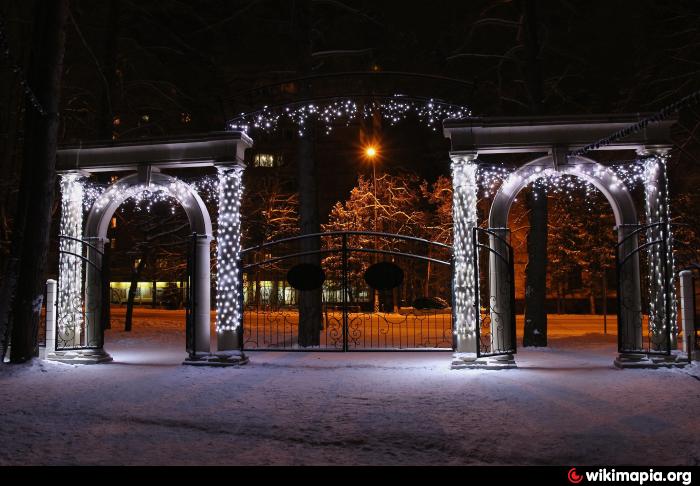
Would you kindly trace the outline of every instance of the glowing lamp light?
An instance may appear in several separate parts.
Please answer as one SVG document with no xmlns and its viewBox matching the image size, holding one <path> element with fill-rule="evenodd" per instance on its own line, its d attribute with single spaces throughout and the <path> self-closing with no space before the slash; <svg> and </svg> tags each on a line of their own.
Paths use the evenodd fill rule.
<svg viewBox="0 0 700 486">
<path fill-rule="evenodd" d="M 373 159 L 377 154 L 377 149 L 373 146 L 367 146 L 365 150 L 365 154 L 369 159 Z"/>
</svg>

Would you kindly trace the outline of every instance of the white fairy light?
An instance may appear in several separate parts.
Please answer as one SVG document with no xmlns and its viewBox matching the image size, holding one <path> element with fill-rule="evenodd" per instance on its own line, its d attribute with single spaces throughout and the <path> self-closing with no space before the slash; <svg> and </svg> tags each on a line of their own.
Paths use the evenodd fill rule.
<svg viewBox="0 0 700 486">
<path fill-rule="evenodd" d="M 473 238 L 473 229 L 476 224 L 477 216 L 477 165 L 475 161 L 467 157 L 453 156 L 451 165 L 453 185 L 453 232 L 454 236 L 453 251 L 454 270 L 453 275 L 454 301 L 454 320 L 453 331 L 458 340 L 464 340 L 468 347 L 479 345 L 475 341 L 476 326 L 479 325 L 479 311 L 475 307 L 476 298 L 474 285 L 475 277 Z M 476 352 L 476 348 L 468 351 Z M 458 351 L 462 347 L 458 344 Z M 473 344 L 468 342 L 474 340 Z"/>
<path fill-rule="evenodd" d="M 83 298 L 82 285 L 83 263 L 80 257 L 83 253 L 82 243 L 83 231 L 82 225 L 83 217 L 83 200 L 84 196 L 83 187 L 80 180 L 83 174 L 75 173 L 65 173 L 60 176 L 61 204 L 59 270 L 58 312 L 58 332 L 62 347 L 72 347 L 79 346 L 81 341 L 81 331 L 83 323 Z"/>
<path fill-rule="evenodd" d="M 668 191 L 667 164 L 667 155 L 655 155 L 643 159 L 645 186 L 645 213 L 647 225 L 655 225 L 647 228 L 646 233 L 647 242 L 656 241 L 663 242 L 649 246 L 648 298 L 649 302 L 649 334 L 659 339 L 663 337 L 667 324 L 671 326 L 671 333 L 672 339 L 678 333 L 676 318 L 676 299 L 674 281 L 674 265 Z"/>
<path fill-rule="evenodd" d="M 242 321 L 242 309 L 240 308 L 241 286 L 242 279 L 240 273 L 241 233 L 241 223 L 240 210 L 243 191 L 242 177 L 244 167 L 239 165 L 218 166 L 219 188 L 219 200 L 217 242 L 217 296 L 216 303 L 217 311 L 216 326 L 217 332 L 238 330 Z"/>
<path fill-rule="evenodd" d="M 410 117 L 414 117 L 434 131 L 438 129 L 441 122 L 448 118 L 462 118 L 472 115 L 468 108 L 434 100 L 418 100 L 398 95 L 379 100 L 360 101 L 349 99 L 334 99 L 291 106 L 272 108 L 266 106 L 261 110 L 250 113 L 243 113 L 228 123 L 229 129 L 247 132 L 253 129 L 260 129 L 266 131 L 273 131 L 277 129 L 281 120 L 287 120 L 298 126 L 298 134 L 302 137 L 309 121 L 316 121 L 324 125 L 326 134 L 331 132 L 334 125 L 343 122 L 347 125 L 358 117 L 367 118 L 377 113 L 392 126 Z"/>
</svg>

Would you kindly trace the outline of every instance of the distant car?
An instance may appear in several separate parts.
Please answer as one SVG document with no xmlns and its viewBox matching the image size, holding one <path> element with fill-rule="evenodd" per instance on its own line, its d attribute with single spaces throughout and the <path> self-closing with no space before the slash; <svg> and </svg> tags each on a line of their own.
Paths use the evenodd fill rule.
<svg viewBox="0 0 700 486">
<path fill-rule="evenodd" d="M 418 297 L 413 302 L 413 307 L 418 310 L 435 309 L 444 309 L 450 306 L 443 298 L 437 297 Z"/>
</svg>

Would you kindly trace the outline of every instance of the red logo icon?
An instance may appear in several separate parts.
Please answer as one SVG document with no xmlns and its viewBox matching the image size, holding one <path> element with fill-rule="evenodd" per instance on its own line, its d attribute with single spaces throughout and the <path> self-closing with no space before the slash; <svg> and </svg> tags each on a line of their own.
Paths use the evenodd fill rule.
<svg viewBox="0 0 700 486">
<path fill-rule="evenodd" d="M 568 472 L 568 479 L 571 483 L 576 484 L 580 483 L 583 479 L 582 475 L 577 474 L 576 469 L 577 468 L 571 468 Z"/>
</svg>

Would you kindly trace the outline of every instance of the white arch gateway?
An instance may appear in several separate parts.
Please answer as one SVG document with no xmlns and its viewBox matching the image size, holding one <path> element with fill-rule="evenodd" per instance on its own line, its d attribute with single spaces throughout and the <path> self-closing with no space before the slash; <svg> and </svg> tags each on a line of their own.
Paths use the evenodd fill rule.
<svg viewBox="0 0 700 486">
<path fill-rule="evenodd" d="M 454 241 L 453 247 L 452 312 L 455 357 L 453 368 L 515 367 L 515 320 L 513 296 L 512 253 L 507 240 L 508 213 L 515 197 L 524 186 L 552 171 L 584 178 L 604 193 L 613 210 L 617 222 L 619 270 L 618 317 L 619 353 L 616 366 L 672 366 L 675 356 L 670 353 L 676 335 L 671 228 L 669 221 L 666 167 L 672 121 L 649 123 L 642 133 L 634 134 L 600 149 L 635 152 L 645 173 L 645 222 L 641 225 L 631 195 L 609 169 L 589 158 L 568 156 L 573 151 L 635 123 L 641 116 L 613 115 L 593 117 L 477 118 L 444 121 L 444 134 L 451 139 Z M 178 200 L 186 212 L 195 238 L 190 316 L 188 320 L 188 357 L 185 363 L 221 366 L 240 364 L 247 360 L 241 349 L 242 311 L 242 282 L 240 266 L 240 213 L 244 153 L 253 143 L 243 132 L 221 132 L 176 139 L 159 139 L 60 148 L 57 157 L 62 197 L 55 351 L 47 357 L 67 362 L 94 363 L 112 360 L 103 348 L 103 328 L 110 314 L 102 268 L 106 229 L 115 210 L 124 200 L 144 190 L 163 190 Z M 217 309 L 215 350 L 210 345 L 209 245 L 213 237 L 210 215 L 195 189 L 160 169 L 217 166 L 219 182 L 217 245 Z M 477 216 L 477 155 L 529 152 L 537 155 L 507 178 L 494 198 L 486 228 L 481 228 Z M 95 172 L 131 172 L 108 188 L 91 207 L 87 219 L 83 221 L 83 187 L 79 179 Z M 649 253 L 648 310 L 641 307 L 640 270 L 637 236 L 646 235 L 646 246 L 655 250 Z M 483 248 L 489 253 L 488 285 L 482 289 L 478 255 Z M 482 311 L 480 294 L 487 294 L 486 312 Z M 483 322 L 488 322 L 489 334 L 480 333 Z M 642 322 L 644 313 L 647 324 L 645 336 Z M 486 235 L 487 243 L 479 241 L 479 235 Z M 485 343 L 490 352 L 480 349 Z"/>
<path fill-rule="evenodd" d="M 676 333 L 671 228 L 669 220 L 666 172 L 666 158 L 671 147 L 669 130 L 674 120 L 650 123 L 644 131 L 599 148 L 603 150 L 633 151 L 645 173 L 645 224 L 639 220 L 633 199 L 622 181 L 607 167 L 587 157 L 568 154 L 639 121 L 643 116 L 608 115 L 598 116 L 517 118 L 474 118 L 462 120 L 447 120 L 444 125 L 445 136 L 451 139 L 452 151 L 454 238 L 455 269 L 453 277 L 454 299 L 455 359 L 452 367 L 498 368 L 515 366 L 514 353 L 516 348 L 512 250 L 508 244 L 508 217 L 511 205 L 521 190 L 538 179 L 554 173 L 582 178 L 602 192 L 613 210 L 618 237 L 618 319 L 619 353 L 614 365 L 621 367 L 645 367 L 670 366 L 676 359 L 669 351 L 675 345 Z M 513 153 L 539 154 L 508 176 L 495 194 L 489 211 L 488 228 L 480 229 L 477 214 L 477 172 L 480 155 Z M 650 254 L 648 275 L 640 275 L 638 236 L 642 231 L 654 249 Z M 487 288 L 483 288 L 479 255 L 482 248 L 488 253 Z M 643 310 L 641 285 L 643 277 L 649 280 L 648 310 Z M 489 243 L 479 241 L 479 235 L 485 235 Z M 642 320 L 649 323 L 645 331 Z"/>
<path fill-rule="evenodd" d="M 144 191 L 162 191 L 179 202 L 187 215 L 193 237 L 192 262 L 190 276 L 191 291 L 188 324 L 188 357 L 184 363 L 222 366 L 240 364 L 248 360 L 239 348 L 240 315 L 235 308 L 239 277 L 240 221 L 238 212 L 240 205 L 244 151 L 252 145 L 252 140 L 241 132 L 222 132 L 181 139 L 151 139 L 144 143 L 127 142 L 62 148 L 58 151 L 57 164 L 61 178 L 62 205 L 60 230 L 59 275 L 55 337 L 56 345 L 49 358 L 66 362 L 91 363 L 110 361 L 110 357 L 103 347 L 104 322 L 109 319 L 108 282 L 103 281 L 103 255 L 109 223 L 115 211 L 126 200 Z M 219 178 L 219 207 L 217 240 L 218 276 L 217 291 L 216 350 L 210 347 L 210 244 L 213 238 L 211 218 L 203 201 L 194 188 L 176 177 L 164 174 L 160 169 L 217 166 Z M 93 204 L 83 225 L 83 187 L 79 179 L 97 172 L 132 172 L 109 185 Z"/>
</svg>

